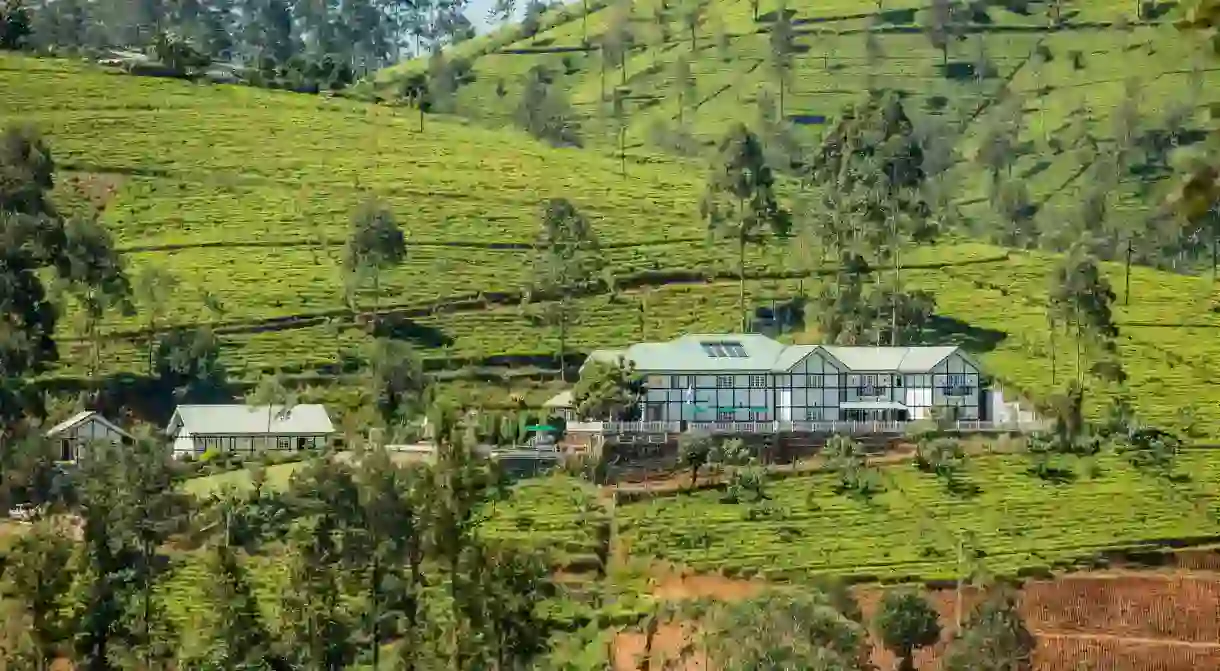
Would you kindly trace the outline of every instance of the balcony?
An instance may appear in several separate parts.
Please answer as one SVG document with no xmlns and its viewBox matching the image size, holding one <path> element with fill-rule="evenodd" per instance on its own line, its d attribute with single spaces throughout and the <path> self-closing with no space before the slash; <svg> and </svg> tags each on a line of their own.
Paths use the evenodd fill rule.
<svg viewBox="0 0 1220 671">
<path fill-rule="evenodd" d="M 723 435 L 828 434 L 859 435 L 904 434 L 915 422 L 794 421 L 760 421 L 756 422 L 687 422 L 685 429 Z M 566 425 L 567 431 L 575 433 L 597 433 L 603 435 L 638 434 L 680 434 L 683 430 L 682 422 L 571 422 Z M 1025 433 L 1048 430 L 1052 424 L 1047 420 L 1000 422 L 982 421 L 958 421 L 947 427 L 949 431 L 965 433 Z"/>
</svg>

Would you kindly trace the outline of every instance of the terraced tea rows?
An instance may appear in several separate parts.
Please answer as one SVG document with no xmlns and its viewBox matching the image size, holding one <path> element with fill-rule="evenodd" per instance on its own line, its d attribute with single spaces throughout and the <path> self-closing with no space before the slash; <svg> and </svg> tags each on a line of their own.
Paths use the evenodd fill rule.
<svg viewBox="0 0 1220 671">
<path fill-rule="evenodd" d="M 1079 463 L 1080 479 L 1071 485 L 1052 486 L 1024 472 L 1029 462 L 1013 457 L 975 458 L 965 478 L 981 489 L 977 496 L 961 498 L 946 493 L 944 483 L 907 465 L 883 468 L 888 490 L 866 502 L 834 495 L 831 475 L 779 481 L 768 489 L 770 510 L 755 520 L 748 519 L 748 506 L 721 503 L 716 491 L 619 507 L 620 532 L 633 553 L 673 561 L 705 571 L 738 571 L 769 575 L 835 573 L 886 578 L 950 579 L 958 574 L 957 547 L 960 529 L 969 533 L 971 546 L 983 555 L 977 562 L 995 574 L 1066 563 L 1104 549 L 1155 541 L 1220 534 L 1217 518 L 1196 506 L 1197 501 L 1214 502 L 1214 495 L 1200 493 L 1196 501 L 1173 493 L 1166 482 L 1138 473 L 1116 456 L 1104 456 L 1093 464 Z M 1209 474 L 1199 474 L 1200 487 L 1216 487 Z M 1210 463 L 1220 459 L 1209 452 L 1193 458 Z"/>
</svg>

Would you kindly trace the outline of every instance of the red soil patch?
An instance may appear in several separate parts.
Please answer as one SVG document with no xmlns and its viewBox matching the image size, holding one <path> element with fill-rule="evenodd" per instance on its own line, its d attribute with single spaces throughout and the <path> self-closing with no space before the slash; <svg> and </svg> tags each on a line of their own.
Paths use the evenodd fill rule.
<svg viewBox="0 0 1220 671">
<path fill-rule="evenodd" d="M 91 173 L 69 172 L 60 177 L 61 186 L 70 190 L 73 199 L 98 211 L 103 210 L 113 199 L 124 184 L 126 180 L 125 176 L 111 173 Z"/>
<path fill-rule="evenodd" d="M 1036 634 L 1035 668 L 1041 671 L 1100 669 L 1111 671 L 1214 671 L 1220 667 L 1220 575 L 1161 572 L 1072 574 L 1052 580 L 1027 582 L 1021 593 L 1021 609 L 1031 630 Z M 707 597 L 735 600 L 755 594 L 765 585 L 760 581 L 739 581 L 716 576 L 672 576 L 660 580 L 655 594 L 664 599 Z M 940 615 L 945 634 L 941 643 L 917 655 L 918 669 L 935 669 L 954 625 L 956 596 L 952 590 L 929 593 L 929 599 Z M 691 627 L 673 624 L 660 627 L 653 641 L 654 668 L 661 669 L 660 659 L 675 655 L 691 637 Z M 645 647 L 645 635 L 633 632 L 621 634 L 616 640 L 615 670 L 635 670 Z M 884 588 L 869 586 L 854 590 L 866 617 L 872 617 Z M 894 668 L 894 657 L 874 642 L 873 660 L 881 669 Z M 967 614 L 979 595 L 967 589 L 963 594 L 963 612 Z M 680 671 L 706 671 L 702 660 L 690 660 Z"/>
</svg>

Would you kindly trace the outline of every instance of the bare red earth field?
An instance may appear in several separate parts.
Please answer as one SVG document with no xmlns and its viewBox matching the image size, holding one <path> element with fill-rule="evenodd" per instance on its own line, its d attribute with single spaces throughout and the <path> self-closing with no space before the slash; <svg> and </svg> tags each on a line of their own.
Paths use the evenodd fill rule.
<svg viewBox="0 0 1220 671">
<path fill-rule="evenodd" d="M 1021 608 L 1028 626 L 1039 638 L 1034 667 L 1041 671 L 1215 671 L 1220 668 L 1220 574 L 1177 570 L 1070 574 L 1052 580 L 1027 582 L 1021 592 Z M 694 576 L 663 581 L 657 588 L 658 597 L 676 599 L 703 596 L 730 599 L 743 598 L 759 588 L 762 583 L 731 580 L 712 576 Z M 636 660 L 644 649 L 644 636 L 627 632 L 617 640 L 615 668 L 625 671 L 637 669 Z M 661 629 L 653 643 L 657 658 L 678 651 L 690 633 L 676 624 Z M 956 598 L 951 590 L 930 594 L 947 634 L 953 625 Z M 883 591 L 877 587 L 861 587 L 855 591 L 867 616 L 874 611 Z M 918 655 L 918 669 L 936 669 L 945 642 Z M 877 646 L 872 657 L 881 669 L 893 669 L 893 656 Z M 685 665 L 687 671 L 707 669 L 699 659 Z M 967 593 L 963 600 L 967 611 L 976 597 Z"/>
</svg>

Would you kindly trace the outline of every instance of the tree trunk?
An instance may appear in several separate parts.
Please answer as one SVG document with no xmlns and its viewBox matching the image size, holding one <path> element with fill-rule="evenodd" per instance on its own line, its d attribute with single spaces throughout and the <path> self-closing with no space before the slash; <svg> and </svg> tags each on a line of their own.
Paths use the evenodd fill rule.
<svg viewBox="0 0 1220 671">
<path fill-rule="evenodd" d="M 781 123 L 784 117 L 785 87 L 782 76 L 779 81 L 779 116 Z"/>
<path fill-rule="evenodd" d="M 1130 280 L 1132 256 L 1132 240 L 1128 238 L 1126 247 L 1125 264 L 1125 280 L 1124 305 L 1129 305 L 1130 301 Z"/>
<path fill-rule="evenodd" d="M 600 90 L 601 100 L 605 102 L 606 96 L 606 54 L 603 47 L 600 51 L 600 59 L 601 63 L 600 72 Z"/>
<path fill-rule="evenodd" d="M 741 320 L 741 332 L 745 333 L 747 329 L 747 314 L 744 285 L 745 281 L 744 273 L 745 253 L 746 242 L 744 234 L 740 234 L 738 239 L 739 265 L 739 305 Z"/>
<path fill-rule="evenodd" d="M 619 130 L 620 168 L 620 176 L 624 178 L 626 177 L 625 166 L 625 125 L 621 125 Z M 625 120 L 620 122 L 621 124 L 625 124 Z"/>
<path fill-rule="evenodd" d="M 898 347 L 898 330 L 897 326 L 898 306 L 900 287 L 900 255 L 898 233 L 898 219 L 896 213 L 892 213 L 893 223 L 893 244 L 894 266 L 894 295 L 892 296 L 891 325 L 892 330 L 891 335 L 891 346 Z"/>
<path fill-rule="evenodd" d="M 587 19 L 589 11 L 588 6 L 588 0 L 582 0 L 582 46 L 588 46 L 587 27 Z"/>
<path fill-rule="evenodd" d="M 373 288 L 374 292 L 373 301 L 373 310 L 371 322 L 372 329 L 372 333 L 375 337 L 379 319 L 379 310 L 380 288 L 379 276 L 380 274 L 378 270 L 374 270 L 373 275 Z"/>
<path fill-rule="evenodd" d="M 1057 385 L 1057 355 L 1056 348 L 1055 327 L 1056 325 L 1052 322 L 1050 325 L 1050 353 L 1052 368 L 1052 386 Z"/>
<path fill-rule="evenodd" d="M 568 302 L 565 294 L 560 300 L 560 314 L 559 355 L 559 359 L 561 371 L 561 382 L 566 383 L 566 347 L 568 308 Z"/>
<path fill-rule="evenodd" d="M 378 610 L 380 595 L 380 565 L 378 551 L 374 549 L 372 560 L 370 587 L 371 635 L 371 643 L 372 667 L 375 671 L 380 669 L 380 614 Z"/>
<path fill-rule="evenodd" d="M 1220 263 L 1220 229 L 1220 211 L 1214 211 L 1213 215 L 1211 247 L 1212 279 L 1214 284 L 1217 279 L 1217 268 Z"/>
<path fill-rule="evenodd" d="M 462 617 L 457 582 L 459 578 L 458 572 L 459 552 L 455 547 L 453 554 L 449 559 L 450 579 L 450 594 L 453 604 L 453 614 L 454 620 L 450 638 L 451 650 L 450 655 L 451 671 L 463 671 L 462 664 L 463 660 L 460 649 L 459 632 Z"/>
</svg>

